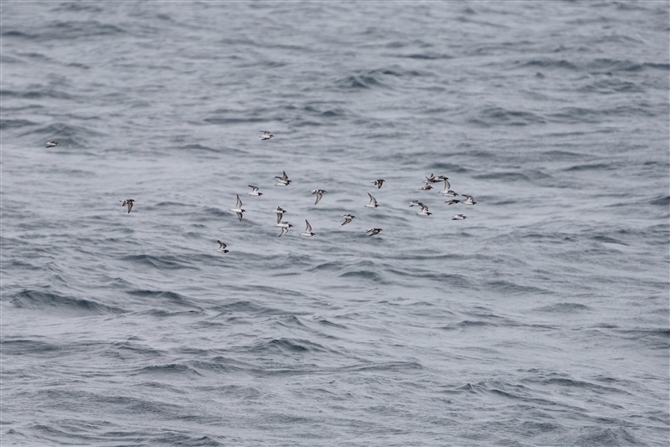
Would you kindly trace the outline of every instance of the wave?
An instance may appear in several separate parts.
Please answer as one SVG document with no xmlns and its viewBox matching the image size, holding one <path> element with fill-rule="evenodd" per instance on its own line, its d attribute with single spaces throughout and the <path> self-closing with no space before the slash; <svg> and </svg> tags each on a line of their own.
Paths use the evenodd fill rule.
<svg viewBox="0 0 670 447">
<path fill-rule="evenodd" d="M 29 126 L 34 126 L 38 125 L 38 123 L 31 121 L 23 119 L 0 119 L 0 130 L 7 130 L 19 128 Z M 0 92 L 0 95 L 2 95 L 2 92 Z"/>
<path fill-rule="evenodd" d="M 546 124 L 546 119 L 538 114 L 532 112 L 519 110 L 511 110 L 501 107 L 494 106 L 484 108 L 477 112 L 475 117 L 469 118 L 468 122 L 479 127 L 490 127 L 502 125 L 515 126 L 523 126 L 535 124 Z"/>
<path fill-rule="evenodd" d="M 590 447 L 606 447 L 629 446 L 644 446 L 648 445 L 630 431 L 622 427 L 615 428 L 603 427 L 599 425 L 583 427 L 578 429 L 579 435 L 564 436 L 557 439 L 558 445 L 566 445 Z M 623 421 L 614 421 L 618 423 L 623 423 Z"/>
<path fill-rule="evenodd" d="M 423 53 L 418 53 L 396 54 L 389 54 L 390 57 L 394 57 L 406 59 L 425 60 L 446 60 L 453 59 L 455 56 L 449 54 L 430 51 Z"/>
<path fill-rule="evenodd" d="M 670 206 L 670 196 L 663 196 L 665 197 L 658 198 L 650 201 L 649 203 L 653 205 L 659 206 L 666 207 Z"/>
<path fill-rule="evenodd" d="M 251 348 L 251 352 L 256 353 L 290 354 L 313 352 L 327 352 L 328 350 L 322 345 L 308 340 L 302 339 L 277 338 L 272 340 L 259 342 Z"/>
<path fill-rule="evenodd" d="M 183 257 L 179 257 L 171 255 L 155 256 L 145 254 L 141 255 L 128 255 L 121 258 L 122 260 L 131 262 L 145 266 L 154 268 L 171 270 L 176 269 L 196 269 L 198 268 L 185 262 Z"/>
<path fill-rule="evenodd" d="M 371 281 L 377 284 L 390 284 L 391 282 L 387 280 L 380 274 L 374 271 L 361 269 L 362 270 L 354 270 L 343 273 L 338 276 L 342 278 L 359 279 Z"/>
<path fill-rule="evenodd" d="M 10 302 L 20 308 L 33 309 L 47 311 L 51 313 L 60 311 L 64 313 L 91 314 L 118 314 L 126 312 L 123 309 L 113 306 L 102 304 L 92 300 L 69 297 L 53 293 L 34 290 L 25 290 L 11 297 Z"/>
<path fill-rule="evenodd" d="M 27 355 L 35 353 L 36 354 L 42 356 L 47 353 L 60 351 L 62 347 L 58 345 L 37 340 L 23 339 L 9 339 L 4 338 L 0 343 L 2 347 L 2 351 L 4 355 Z"/>
<path fill-rule="evenodd" d="M 201 374 L 195 369 L 183 364 L 171 363 L 172 364 L 157 365 L 144 367 L 130 375 L 147 375 L 145 374 L 163 376 L 167 375 L 171 376 L 175 375 L 180 376 L 201 376 Z"/>
<path fill-rule="evenodd" d="M 361 70 L 347 76 L 340 78 L 335 81 L 335 85 L 340 89 L 348 90 L 373 89 L 391 89 L 394 82 L 399 79 L 426 76 L 426 73 L 416 70 L 407 70 L 399 69 L 383 69 Z"/>
<path fill-rule="evenodd" d="M 553 313 L 566 314 L 571 314 L 588 311 L 592 309 L 588 306 L 577 303 L 558 303 L 553 305 L 544 306 L 534 309 L 539 312 Z"/>
</svg>

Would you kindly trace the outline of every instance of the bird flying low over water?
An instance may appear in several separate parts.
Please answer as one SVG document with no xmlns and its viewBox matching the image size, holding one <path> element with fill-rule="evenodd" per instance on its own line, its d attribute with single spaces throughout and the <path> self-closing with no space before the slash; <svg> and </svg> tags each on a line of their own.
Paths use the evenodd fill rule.
<svg viewBox="0 0 670 447">
<path fill-rule="evenodd" d="M 308 221 L 306 220 L 305 219 L 306 224 L 306 228 L 305 230 L 301 235 L 306 237 L 310 237 L 315 235 L 315 234 L 312 230 L 312 228 Z"/>
<path fill-rule="evenodd" d="M 127 206 L 128 208 L 128 213 L 130 213 L 130 212 L 133 207 L 134 199 L 127 199 L 120 201 L 122 202 L 122 206 Z"/>
<path fill-rule="evenodd" d="M 237 201 L 235 206 L 236 207 L 229 210 L 232 211 L 236 213 L 239 220 L 241 221 L 243 217 L 243 214 L 246 210 L 242 209 L 242 202 L 238 194 L 237 197 Z"/>
<path fill-rule="evenodd" d="M 429 212 L 428 207 L 423 204 L 420 204 L 421 208 L 421 210 L 418 214 L 417 212 L 418 215 L 426 216 L 433 215 L 431 214 L 433 213 Z"/>
<path fill-rule="evenodd" d="M 226 250 L 227 244 L 219 240 L 217 240 L 217 243 L 219 243 L 219 248 L 215 251 L 226 253 L 230 252 L 228 251 L 230 250 Z"/>
<path fill-rule="evenodd" d="M 318 204 L 321 199 L 323 195 L 326 191 L 321 189 L 315 189 L 317 190 L 312 190 L 312 194 L 317 196 L 316 197 L 315 205 Z"/>
<path fill-rule="evenodd" d="M 372 182 L 372 183 L 380 189 L 385 181 L 384 179 L 377 179 Z"/>
<path fill-rule="evenodd" d="M 369 237 L 372 236 L 379 234 L 382 230 L 381 228 L 370 228 L 372 229 L 368 229 L 366 233 L 370 233 L 369 236 Z"/>
<path fill-rule="evenodd" d="M 293 225 L 287 222 L 282 222 L 276 225 L 280 227 L 281 227 L 281 232 L 279 236 L 277 237 L 280 237 L 287 233 L 289 228 L 292 228 L 293 226 Z"/>
<path fill-rule="evenodd" d="M 464 220 L 468 217 L 462 214 L 457 214 L 452 217 L 452 220 Z"/>
<path fill-rule="evenodd" d="M 475 205 L 477 202 L 474 201 L 472 196 L 464 194 L 463 193 L 463 197 L 466 197 L 466 200 L 462 202 L 463 204 L 468 205 Z"/>
<path fill-rule="evenodd" d="M 274 135 L 270 134 L 272 133 L 268 131 L 260 131 L 261 133 L 260 137 L 262 141 L 271 139 Z"/>
<path fill-rule="evenodd" d="M 247 193 L 249 195 L 256 196 L 260 196 L 264 195 L 260 192 L 258 187 L 251 185 L 247 185 L 252 188 L 252 191 Z"/>
<path fill-rule="evenodd" d="M 432 190 L 433 188 L 431 184 L 427 183 L 421 188 L 419 189 L 422 190 Z"/>
<path fill-rule="evenodd" d="M 449 200 L 444 203 L 447 203 L 449 205 L 456 204 L 460 203 L 460 200 L 452 199 L 453 200 Z"/>
<path fill-rule="evenodd" d="M 341 216 L 345 218 L 345 221 L 340 225 L 342 226 L 347 224 L 351 222 L 355 217 L 354 215 L 350 214 L 345 214 Z"/>
<path fill-rule="evenodd" d="M 432 172 L 429 177 L 428 175 L 426 178 L 426 183 L 438 183 L 441 179 L 442 176 L 436 178 Z"/>
<path fill-rule="evenodd" d="M 287 175 L 285 171 L 283 171 L 283 175 L 281 177 L 279 176 L 275 176 L 275 177 L 277 180 L 278 178 L 277 183 L 275 186 L 288 186 L 291 182 L 291 180 L 289 180 Z"/>
<path fill-rule="evenodd" d="M 440 176 L 444 181 L 445 185 L 443 190 L 439 191 L 439 194 L 443 194 L 449 197 L 453 197 L 459 195 L 450 189 L 450 184 L 447 177 L 441 176 Z"/>
<path fill-rule="evenodd" d="M 369 204 L 365 206 L 368 207 L 376 208 L 379 206 L 377 200 L 369 193 L 368 193 L 370 200 Z"/>
<path fill-rule="evenodd" d="M 49 148 L 57 146 L 59 143 L 58 141 L 52 140 L 53 141 L 48 141 L 46 144 L 46 148 Z"/>
<path fill-rule="evenodd" d="M 276 213 L 277 217 L 277 223 L 278 225 L 281 221 L 283 217 L 283 214 L 287 211 L 278 206 L 273 212 Z"/>
</svg>

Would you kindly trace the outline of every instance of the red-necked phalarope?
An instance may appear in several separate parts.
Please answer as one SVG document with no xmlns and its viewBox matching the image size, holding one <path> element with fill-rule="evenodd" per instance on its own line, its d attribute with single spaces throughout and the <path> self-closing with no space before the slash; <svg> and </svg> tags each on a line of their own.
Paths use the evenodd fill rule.
<svg viewBox="0 0 670 447">
<path fill-rule="evenodd" d="M 452 220 L 463 220 L 467 218 L 468 217 L 462 214 L 457 214 L 452 217 Z"/>
<path fill-rule="evenodd" d="M 242 208 L 242 202 L 238 194 L 237 196 L 237 200 L 235 208 L 229 210 L 236 213 L 239 220 L 241 221 L 243 217 L 243 213 L 246 211 Z"/>
<path fill-rule="evenodd" d="M 472 196 L 464 194 L 462 195 L 467 198 L 461 203 L 468 205 L 475 205 L 477 202 L 474 201 Z"/>
<path fill-rule="evenodd" d="M 287 175 L 285 171 L 283 171 L 283 175 L 281 177 L 279 176 L 275 176 L 275 177 L 277 180 L 278 178 L 277 183 L 275 186 L 288 186 L 291 182 L 291 180 L 289 180 Z"/>
<path fill-rule="evenodd" d="M 370 228 L 372 229 L 368 229 L 366 233 L 370 233 L 369 236 L 373 236 L 378 234 L 383 230 L 380 228 Z"/>
<path fill-rule="evenodd" d="M 271 139 L 274 135 L 270 134 L 272 133 L 268 131 L 260 131 L 261 133 L 260 137 L 262 141 Z"/>
<path fill-rule="evenodd" d="M 421 203 L 420 206 L 421 206 L 421 210 L 418 214 L 417 212 L 418 215 L 426 216 L 433 215 L 431 214 L 433 213 L 429 212 L 428 207 Z"/>
<path fill-rule="evenodd" d="M 273 210 L 274 213 L 276 213 L 277 219 L 277 223 L 278 225 L 281 221 L 283 217 L 283 214 L 287 211 L 278 206 L 277 209 Z"/>
<path fill-rule="evenodd" d="M 277 237 L 280 237 L 287 233 L 289 228 L 292 228 L 293 226 L 292 224 L 284 222 L 281 223 L 276 226 L 281 226 L 281 232 L 279 236 Z"/>
<path fill-rule="evenodd" d="M 457 194 L 453 191 L 450 189 L 450 184 L 447 177 L 441 176 L 440 176 L 444 181 L 445 185 L 443 190 L 439 191 L 439 194 L 442 194 L 451 197 L 457 196 L 459 194 Z"/>
<path fill-rule="evenodd" d="M 252 188 L 252 191 L 247 193 L 248 195 L 257 196 L 261 196 L 264 194 L 260 192 L 259 193 L 259 188 L 255 186 L 251 185 L 247 185 Z"/>
<path fill-rule="evenodd" d="M 436 178 L 432 172 L 429 177 L 428 175 L 426 178 L 426 183 L 438 183 L 441 179 L 442 176 Z"/>
<path fill-rule="evenodd" d="M 319 202 L 322 198 L 323 194 L 327 191 L 320 189 L 315 189 L 317 190 L 312 190 L 312 194 L 317 196 L 316 197 L 315 205 L 319 203 Z"/>
<path fill-rule="evenodd" d="M 377 200 L 369 193 L 368 193 L 370 200 L 369 204 L 365 206 L 368 207 L 376 208 L 379 206 Z"/>
<path fill-rule="evenodd" d="M 123 200 L 119 200 L 122 202 L 122 206 L 127 206 L 128 208 L 128 212 L 129 214 L 132 208 L 133 208 L 134 200 L 135 199 L 127 199 Z"/>
<path fill-rule="evenodd" d="M 228 251 L 230 250 L 226 250 L 227 244 L 219 240 L 216 241 L 219 243 L 219 248 L 215 251 L 226 253 L 230 252 Z"/>
<path fill-rule="evenodd" d="M 308 221 L 306 220 L 305 219 L 306 224 L 306 228 L 305 230 L 301 235 L 306 237 L 310 237 L 315 235 L 315 234 L 312 230 L 312 228 Z"/>
<path fill-rule="evenodd" d="M 350 214 L 345 214 L 341 216 L 345 218 L 345 221 L 340 225 L 342 226 L 347 224 L 351 222 L 355 217 L 354 215 Z"/>
<path fill-rule="evenodd" d="M 378 179 L 372 182 L 372 183 L 380 189 L 385 181 L 384 179 Z"/>
<path fill-rule="evenodd" d="M 57 146 L 59 143 L 58 141 L 52 140 L 53 141 L 48 141 L 46 144 L 46 148 L 49 148 Z"/>
</svg>

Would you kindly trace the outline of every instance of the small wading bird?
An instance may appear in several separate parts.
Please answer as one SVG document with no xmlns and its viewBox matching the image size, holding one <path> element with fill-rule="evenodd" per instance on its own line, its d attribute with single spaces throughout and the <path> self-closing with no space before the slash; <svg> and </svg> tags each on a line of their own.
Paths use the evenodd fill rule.
<svg viewBox="0 0 670 447">
<path fill-rule="evenodd" d="M 315 205 L 319 203 L 319 202 L 322 198 L 323 194 L 327 191 L 320 189 L 315 189 L 317 190 L 312 190 L 312 194 L 317 196 L 316 197 Z"/>
<path fill-rule="evenodd" d="M 275 177 L 277 180 L 278 178 L 277 183 L 275 186 L 288 186 L 291 182 L 291 180 L 289 180 L 287 175 L 285 171 L 283 171 L 283 175 L 281 177 L 279 176 L 275 176 Z"/>
<path fill-rule="evenodd" d="M 438 183 L 441 179 L 442 176 L 436 178 L 432 172 L 429 177 L 428 175 L 426 178 L 426 183 Z"/>
<path fill-rule="evenodd" d="M 462 214 L 457 214 L 452 217 L 452 220 L 464 220 L 468 217 Z"/>
<path fill-rule="evenodd" d="M 287 222 L 282 222 L 276 225 L 279 227 L 281 227 L 281 232 L 279 236 L 277 237 L 280 237 L 287 233 L 289 228 L 291 228 L 294 226 L 293 225 Z"/>
<path fill-rule="evenodd" d="M 385 181 L 384 179 L 378 179 L 372 182 L 372 183 L 380 189 Z"/>
<path fill-rule="evenodd" d="M 426 216 L 433 215 L 431 214 L 433 213 L 429 212 L 428 207 L 422 204 L 421 205 L 421 210 L 418 214 L 417 212 L 418 215 Z"/>
<path fill-rule="evenodd" d="M 58 141 L 52 140 L 53 141 L 48 141 L 46 144 L 46 148 L 49 148 L 57 146 L 59 143 Z"/>
<path fill-rule="evenodd" d="M 230 252 L 228 251 L 230 250 L 226 250 L 227 244 L 219 240 L 217 240 L 218 245 L 219 243 L 219 248 L 215 251 L 226 253 Z"/>
<path fill-rule="evenodd" d="M 347 224 L 351 222 L 355 217 L 354 215 L 350 214 L 345 214 L 341 216 L 345 218 L 345 221 L 340 225 L 342 226 Z"/>
<path fill-rule="evenodd" d="M 441 194 L 445 195 L 449 197 L 454 197 L 459 195 L 450 189 L 450 184 L 447 177 L 441 176 L 440 176 L 444 181 L 445 185 L 443 190 L 439 191 L 439 194 Z"/>
<path fill-rule="evenodd" d="M 242 208 L 242 202 L 238 194 L 237 197 L 236 207 L 229 210 L 232 211 L 236 213 L 239 220 L 241 221 L 243 217 L 243 213 L 246 211 Z"/>
<path fill-rule="evenodd" d="M 255 196 L 260 196 L 264 195 L 260 192 L 258 187 L 251 185 L 247 185 L 252 188 L 252 191 L 247 193 L 248 195 Z"/>
<path fill-rule="evenodd" d="M 127 206 L 128 208 L 128 213 L 130 213 L 130 212 L 133 207 L 134 199 L 127 199 L 120 201 L 122 202 L 122 206 Z"/>
<path fill-rule="evenodd" d="M 283 217 L 283 214 L 287 211 L 278 206 L 277 209 L 273 210 L 274 214 L 275 212 L 277 216 L 277 223 L 278 225 L 281 221 Z"/>
<path fill-rule="evenodd" d="M 312 228 L 308 221 L 306 220 L 305 219 L 306 224 L 306 228 L 305 230 L 301 235 L 306 237 L 310 237 L 315 235 L 315 234 L 312 230 Z"/>
<path fill-rule="evenodd" d="M 368 229 L 366 233 L 371 233 L 367 236 L 373 236 L 378 234 L 383 230 L 380 228 L 370 228 L 372 229 Z"/>
<path fill-rule="evenodd" d="M 271 139 L 274 135 L 270 134 L 272 133 L 268 131 L 260 131 L 261 133 L 260 137 L 262 141 Z"/>
<path fill-rule="evenodd" d="M 477 202 L 474 201 L 472 196 L 464 194 L 463 193 L 463 197 L 466 197 L 466 200 L 462 202 L 463 204 L 468 205 L 475 205 Z"/>
<path fill-rule="evenodd" d="M 369 204 L 365 206 L 368 207 L 376 208 L 379 206 L 377 200 L 369 193 L 368 193 L 370 200 Z"/>
</svg>

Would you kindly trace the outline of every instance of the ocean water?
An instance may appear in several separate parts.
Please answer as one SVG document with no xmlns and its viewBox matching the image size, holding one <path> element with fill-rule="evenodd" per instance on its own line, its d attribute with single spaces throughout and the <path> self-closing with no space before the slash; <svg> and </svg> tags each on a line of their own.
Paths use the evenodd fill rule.
<svg viewBox="0 0 670 447">
<path fill-rule="evenodd" d="M 667 2 L 481 2 L 1 2 L 2 404 L 1 446 L 87 445 L 92 446 L 664 446 L 670 442 L 669 391 L 669 7 Z M 474 196 L 477 205 L 447 205 L 438 190 L 420 191 L 429 174 L 449 176 L 453 191 Z M 286 208 L 284 219 L 295 226 L 281 239 L 272 209 Z M 241 222 L 231 210 L 239 193 L 246 211 Z M 419 217 L 411 200 L 422 200 L 433 214 Z M 293 182 L 287 187 L 273 186 L 283 170 Z M 379 209 L 367 208 L 368 192 L 377 197 Z M 259 186 L 263 197 L 248 196 L 249 184 Z M 316 236 L 300 237 L 308 219 Z M 310 190 L 327 190 L 318 206 Z M 228 244 L 229 253 L 216 252 L 218 239 Z M 119 201 L 136 199 L 130 214 Z M 260 141 L 262 130 L 272 131 L 274 139 Z M 365 230 L 378 227 L 383 232 L 370 238 Z M 387 180 L 379 190 L 372 183 L 377 177 Z M 357 217 L 342 227 L 345 212 Z"/>
</svg>

